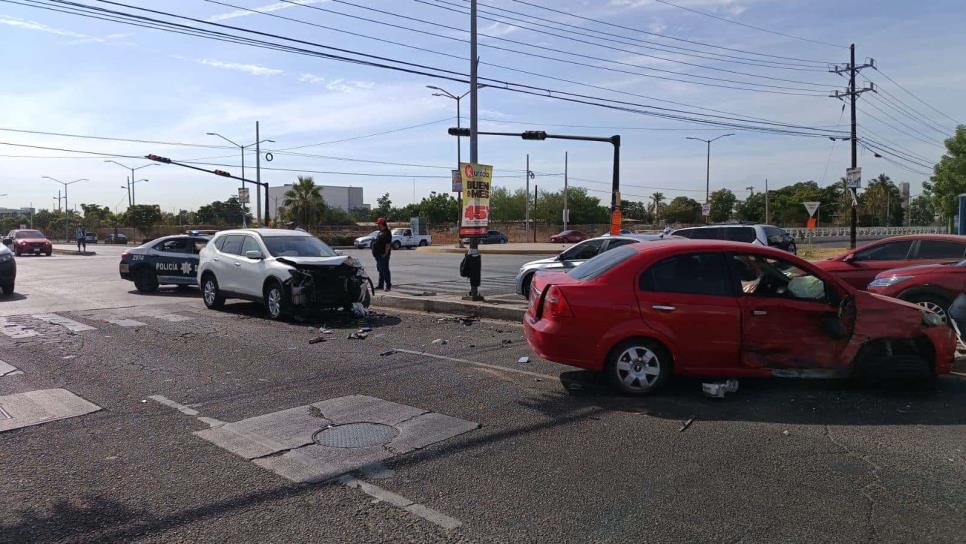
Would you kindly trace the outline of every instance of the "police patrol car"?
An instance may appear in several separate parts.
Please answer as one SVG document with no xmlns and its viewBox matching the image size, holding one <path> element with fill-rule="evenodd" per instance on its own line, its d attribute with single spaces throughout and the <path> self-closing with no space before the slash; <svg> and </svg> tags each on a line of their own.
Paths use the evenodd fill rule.
<svg viewBox="0 0 966 544">
<path fill-rule="evenodd" d="M 147 293 L 155 291 L 160 284 L 172 284 L 180 286 L 197 285 L 197 271 L 200 251 L 208 242 L 211 237 L 194 233 L 168 236 L 157 239 L 122 253 L 119 271 L 122 279 L 133 281 L 138 291 Z"/>
</svg>

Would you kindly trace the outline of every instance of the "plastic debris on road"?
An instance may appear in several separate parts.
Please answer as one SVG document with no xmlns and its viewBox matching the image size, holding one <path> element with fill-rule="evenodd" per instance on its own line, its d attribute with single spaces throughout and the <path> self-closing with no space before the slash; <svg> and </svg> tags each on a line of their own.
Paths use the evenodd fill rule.
<svg viewBox="0 0 966 544">
<path fill-rule="evenodd" d="M 726 393 L 733 393 L 737 391 L 739 383 L 737 379 L 729 379 L 724 382 L 708 383 L 702 383 L 702 390 L 705 395 L 712 398 L 724 398 Z"/>
<path fill-rule="evenodd" d="M 347 336 L 347 339 L 358 339 L 360 340 L 365 339 L 369 336 L 368 335 L 367 333 L 359 332 L 354 332 Z"/>
<path fill-rule="evenodd" d="M 694 416 L 693 418 L 690 418 L 685 422 L 683 424 L 679 429 L 679 432 L 683 432 L 688 429 L 695 420 Z"/>
<path fill-rule="evenodd" d="M 367 314 L 367 310 L 361 303 L 357 302 L 352 304 L 351 308 L 352 314 L 356 317 L 365 317 Z"/>
<path fill-rule="evenodd" d="M 529 363 L 529 357 L 527 356 L 522 356 L 524 357 L 520 357 L 517 362 L 521 364 L 528 363 Z"/>
<path fill-rule="evenodd" d="M 363 333 L 367 333 L 372 331 L 372 328 L 368 326 L 367 326 L 360 328 L 358 332 Z"/>
<path fill-rule="evenodd" d="M 395 354 L 397 352 L 394 350 L 387 350 L 389 351 L 385 351 L 379 354 L 382 358 L 383 357 Z"/>
<path fill-rule="evenodd" d="M 314 344 L 324 342 L 327 340 L 322 336 L 319 336 L 310 340 L 309 339 L 309 344 Z"/>
<path fill-rule="evenodd" d="M 448 341 L 444 339 L 438 338 L 431 342 L 431 344 L 436 345 L 444 345 L 448 344 Z"/>
<path fill-rule="evenodd" d="M 318 329 L 321 334 L 333 334 L 333 330 L 329 329 L 324 325 Z"/>
</svg>

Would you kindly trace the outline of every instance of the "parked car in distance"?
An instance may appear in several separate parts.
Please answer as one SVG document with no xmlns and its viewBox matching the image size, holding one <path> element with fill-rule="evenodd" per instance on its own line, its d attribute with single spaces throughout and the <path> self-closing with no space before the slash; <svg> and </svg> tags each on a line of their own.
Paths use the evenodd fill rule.
<svg viewBox="0 0 966 544">
<path fill-rule="evenodd" d="M 565 230 L 555 235 L 553 235 L 548 239 L 552 243 L 574 243 L 583 241 L 589 238 L 585 233 L 575 230 Z"/>
<path fill-rule="evenodd" d="M 415 234 L 411 228 L 397 228 L 391 230 L 392 240 L 391 244 L 393 249 L 423 247 L 431 244 L 432 240 L 431 235 L 423 235 Z"/>
<path fill-rule="evenodd" d="M 16 273 L 16 260 L 12 251 L 5 245 L 0 245 L 0 288 L 4 295 L 8 295 L 13 294 L 15 285 Z"/>
<path fill-rule="evenodd" d="M 673 231 L 674 235 L 692 239 L 711 240 L 721 240 L 750 243 L 773 247 L 775 247 L 797 255 L 797 246 L 792 236 L 783 229 L 771 225 L 753 224 L 717 224 L 713 225 L 683 228 Z"/>
<path fill-rule="evenodd" d="M 807 262 L 779 249 L 735 242 L 678 240 L 651 244 L 628 244 L 589 260 L 569 272 L 539 272 L 534 278 L 523 324 L 530 348 L 547 360 L 605 373 L 613 385 L 625 394 L 642 395 L 660 388 L 672 375 L 768 377 L 834 377 L 887 378 L 912 381 L 950 372 L 956 345 L 955 333 L 936 314 L 914 305 L 856 289 Z"/>
<path fill-rule="evenodd" d="M 503 244 L 508 243 L 508 236 L 500 231 L 493 230 L 489 230 L 486 234 L 478 238 L 478 244 Z M 462 244 L 470 244 L 470 238 L 462 238 Z"/>
<path fill-rule="evenodd" d="M 112 234 L 106 235 L 104 243 L 107 244 L 128 244 L 128 239 L 126 235 L 122 233 Z"/>
<path fill-rule="evenodd" d="M 354 241 L 354 248 L 360 249 L 371 248 L 373 242 L 378 235 L 379 231 L 377 230 L 364 236 L 356 238 Z"/>
<path fill-rule="evenodd" d="M 587 260 L 609 250 L 628 244 L 640 242 L 651 242 L 670 238 L 669 236 L 660 234 L 654 235 L 644 235 L 628 234 L 616 236 L 607 235 L 583 241 L 572 246 L 554 257 L 541 259 L 528 262 L 522 265 L 515 278 L 516 293 L 526 298 L 529 296 L 531 282 L 534 275 L 538 270 L 569 270 L 581 264 Z"/>
<path fill-rule="evenodd" d="M 142 245 L 122 252 L 119 267 L 120 278 L 133 282 L 137 290 L 144 293 L 155 292 L 161 284 L 184 286 L 196 285 L 199 254 L 209 241 L 210 237 L 199 235 L 173 235 L 159 238 Z"/>
<path fill-rule="evenodd" d="M 43 253 L 49 257 L 52 253 L 52 243 L 41 231 L 32 229 L 17 229 L 11 230 L 3 240 L 3 244 L 7 246 L 13 251 L 16 256 L 20 256 L 24 254 L 30 254 L 39 255 Z"/>
<path fill-rule="evenodd" d="M 206 307 L 216 309 L 221 308 L 227 298 L 239 298 L 263 303 L 269 318 L 279 320 L 300 309 L 350 309 L 357 303 L 367 308 L 371 300 L 371 283 L 361 263 L 353 257 L 339 254 L 319 239 L 303 231 L 280 229 L 238 229 L 219 232 L 199 254 L 198 277 Z"/>
<path fill-rule="evenodd" d="M 893 269 L 879 273 L 868 285 L 867 291 L 895 298 L 916 304 L 928 309 L 947 319 L 950 306 L 960 293 L 966 292 L 966 259 L 957 263 L 922 265 Z"/>
<path fill-rule="evenodd" d="M 91 232 L 87 232 L 84 237 L 84 240 L 86 244 L 97 244 L 98 239 L 96 233 Z"/>
<path fill-rule="evenodd" d="M 835 257 L 815 262 L 816 266 L 838 277 L 858 289 L 865 289 L 878 274 L 891 269 L 922 264 L 933 264 L 957 262 L 966 258 L 966 237 L 947 235 L 907 235 L 887 238 L 877 241 Z"/>
</svg>

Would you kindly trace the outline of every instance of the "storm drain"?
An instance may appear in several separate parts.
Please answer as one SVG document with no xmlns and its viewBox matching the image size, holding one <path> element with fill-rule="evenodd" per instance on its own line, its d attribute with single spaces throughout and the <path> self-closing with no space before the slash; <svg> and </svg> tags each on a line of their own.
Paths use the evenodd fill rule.
<svg viewBox="0 0 966 544">
<path fill-rule="evenodd" d="M 319 445 L 340 448 L 364 448 L 385 445 L 392 441 L 398 434 L 398 430 L 392 426 L 374 423 L 362 422 L 333 426 L 320 430 L 313 435 L 313 441 Z"/>
</svg>

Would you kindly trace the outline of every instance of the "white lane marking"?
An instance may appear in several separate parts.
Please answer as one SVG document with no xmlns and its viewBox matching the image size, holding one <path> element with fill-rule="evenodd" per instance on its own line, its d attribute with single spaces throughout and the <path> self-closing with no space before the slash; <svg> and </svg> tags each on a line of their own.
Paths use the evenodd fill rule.
<svg viewBox="0 0 966 544">
<path fill-rule="evenodd" d="M 372 497 L 405 510 L 414 515 L 448 530 L 456 529 L 462 525 L 460 521 L 435 510 L 380 487 L 360 480 L 350 475 L 344 475 L 337 480 L 347 487 L 360 490 Z"/>
<path fill-rule="evenodd" d="M 1 360 L 0 361 L 0 377 L 10 376 L 15 375 L 20 375 L 24 373 L 19 369 Z"/>
<path fill-rule="evenodd" d="M 0 333 L 12 338 L 17 339 L 33 337 L 39 334 L 37 331 L 25 327 L 16 323 L 12 322 L 6 317 L 0 317 Z"/>
<path fill-rule="evenodd" d="M 555 380 L 560 377 L 549 375 L 496 365 L 478 362 L 465 359 L 451 357 L 406 349 L 395 348 L 394 351 L 404 353 L 423 356 L 443 360 L 462 363 L 495 370 L 500 371 L 515 373 L 551 380 Z"/>
<path fill-rule="evenodd" d="M 193 416 L 198 416 L 199 412 L 191 408 L 171 400 L 161 395 L 150 395 L 148 398 L 168 407 L 173 408 L 186 415 Z"/>
<path fill-rule="evenodd" d="M 31 317 L 37 319 L 53 324 L 62 326 L 73 332 L 80 332 L 92 330 L 96 330 L 96 328 L 53 313 L 48 313 L 46 314 L 37 314 L 31 315 Z"/>
<path fill-rule="evenodd" d="M 163 320 L 171 322 L 179 322 L 188 321 L 192 319 L 191 317 L 184 316 L 176 314 L 160 314 L 160 315 L 151 316 Z"/>
<path fill-rule="evenodd" d="M 130 319 L 107 319 L 106 321 L 113 324 L 123 327 L 131 327 L 146 326 L 146 324 L 142 322 L 136 320 Z"/>
</svg>

